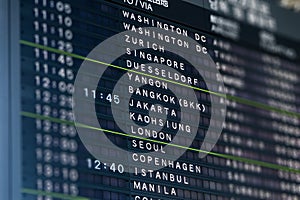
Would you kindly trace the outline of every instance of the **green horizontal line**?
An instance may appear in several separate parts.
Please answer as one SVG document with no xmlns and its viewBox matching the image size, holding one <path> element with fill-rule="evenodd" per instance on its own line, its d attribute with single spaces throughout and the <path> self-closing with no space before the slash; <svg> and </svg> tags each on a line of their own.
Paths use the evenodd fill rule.
<svg viewBox="0 0 300 200">
<path fill-rule="evenodd" d="M 35 195 L 50 196 L 54 198 L 59 198 L 65 200 L 90 200 L 90 199 L 85 197 L 73 196 L 60 193 L 48 192 L 40 190 L 31 189 L 25 188 L 23 188 L 22 191 L 22 193 L 26 194 Z"/>
<path fill-rule="evenodd" d="M 99 131 L 127 137 L 132 138 L 138 139 L 151 142 L 175 147 L 188 150 L 193 151 L 200 153 L 205 153 L 214 156 L 223 158 L 242 162 L 252 164 L 259 166 L 277 170 L 285 171 L 300 174 L 300 170 L 276 164 L 260 161 L 241 157 L 225 154 L 218 153 L 214 152 L 210 152 L 194 148 L 179 145 L 151 139 L 137 136 L 135 135 L 122 133 L 120 132 L 110 130 L 94 127 L 87 125 L 79 123 L 77 123 L 69 121 L 51 117 L 39 115 L 34 113 L 26 112 L 21 112 L 22 116 L 36 119 L 47 120 L 57 123 L 59 123 L 76 126 L 83 128 Z"/>
<path fill-rule="evenodd" d="M 290 116 L 300 118 L 300 113 L 295 112 L 282 109 L 262 103 L 255 101 L 243 98 L 230 95 L 226 95 L 221 93 L 215 92 L 200 88 L 185 84 L 155 76 L 141 72 L 136 71 L 115 65 L 108 63 L 103 62 L 93 59 L 82 56 L 77 54 L 71 53 L 61 50 L 46 46 L 23 40 L 20 40 L 20 43 L 24 45 L 41 49 L 56 53 L 61 54 L 82 60 L 84 60 L 111 67 L 142 75 L 146 76 L 160 80 L 178 85 L 196 90 L 218 96 L 224 98 L 246 105 L 250 106 L 269 111 L 271 111 Z"/>
</svg>

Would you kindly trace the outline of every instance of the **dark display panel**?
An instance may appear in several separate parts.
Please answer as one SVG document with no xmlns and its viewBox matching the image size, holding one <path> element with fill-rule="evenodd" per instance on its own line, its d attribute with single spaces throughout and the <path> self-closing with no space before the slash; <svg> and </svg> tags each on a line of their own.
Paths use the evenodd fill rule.
<svg viewBox="0 0 300 200">
<path fill-rule="evenodd" d="M 96 0 L 83 1 L 77 0 L 22 0 L 20 4 L 21 47 L 22 125 L 22 181 L 23 199 L 51 200 L 62 199 L 133 199 L 137 200 L 160 199 L 298 199 L 300 195 L 299 156 L 300 141 L 299 136 L 299 75 L 299 40 L 281 31 L 281 25 L 277 20 L 273 7 L 280 7 L 280 2 L 262 1 L 144 1 L 118 0 L 114 1 Z M 122 31 L 131 31 L 135 36 L 124 35 L 105 49 L 98 50 L 96 46 Z M 132 153 L 128 156 L 114 150 L 110 143 L 97 140 L 96 132 L 108 138 L 114 146 Z M 114 57 L 112 64 L 106 62 L 118 45 L 126 50 L 122 56 Z M 123 109 L 117 110 L 125 101 L 129 113 L 122 118 Z M 122 77 L 126 80 L 117 91 L 113 91 Z M 189 56 L 185 57 L 175 54 L 181 51 L 190 52 Z M 92 120 L 95 116 L 101 128 L 93 126 Z M 175 139 L 175 143 L 168 151 L 164 148 Z M 79 69 L 90 68 L 96 71 L 85 71 L 80 74 Z M 104 69 L 100 78 L 96 67 Z M 108 155 L 111 159 L 100 159 L 102 155 Z M 200 158 L 198 153 L 204 153 L 206 157 Z M 123 125 L 129 127 L 128 131 L 122 129 Z M 75 88 L 78 78 L 81 85 Z M 218 127 L 223 127 L 219 137 Z M 151 170 L 152 165 L 159 170 Z M 174 53 L 168 49 L 179 50 Z M 148 155 L 153 151 L 156 156 Z M 80 119 L 79 124 L 73 122 Z M 190 98 L 191 91 L 194 98 Z"/>
</svg>

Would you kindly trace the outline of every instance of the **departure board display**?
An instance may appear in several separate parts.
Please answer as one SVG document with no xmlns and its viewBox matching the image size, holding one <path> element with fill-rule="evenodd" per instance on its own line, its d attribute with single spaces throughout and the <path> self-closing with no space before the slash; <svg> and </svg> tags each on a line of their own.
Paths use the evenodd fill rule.
<svg viewBox="0 0 300 200">
<path fill-rule="evenodd" d="M 23 200 L 221 200 L 255 199 L 295 200 L 300 198 L 300 56 L 299 5 L 298 1 L 238 0 L 31 0 L 21 0 L 19 4 L 19 26 L 20 66 L 21 148 L 21 191 Z"/>
</svg>

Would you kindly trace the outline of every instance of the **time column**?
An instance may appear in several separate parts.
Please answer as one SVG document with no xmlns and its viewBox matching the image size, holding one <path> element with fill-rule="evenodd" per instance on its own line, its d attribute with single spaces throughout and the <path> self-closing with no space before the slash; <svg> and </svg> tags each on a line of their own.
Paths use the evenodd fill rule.
<svg viewBox="0 0 300 200">
<path fill-rule="evenodd" d="M 72 124 L 73 120 L 72 107 L 72 95 L 74 88 L 75 71 L 73 58 L 61 52 L 73 53 L 72 10 L 72 6 L 65 1 L 51 0 L 23 0 L 21 4 L 21 39 L 22 73 L 22 110 L 23 116 L 26 115 L 22 120 L 23 152 L 23 185 L 24 199 L 51 200 L 59 199 L 63 196 L 79 196 L 79 190 L 77 184 L 79 177 L 79 173 L 77 170 L 78 160 L 77 156 L 78 146 L 76 131 Z"/>
</svg>

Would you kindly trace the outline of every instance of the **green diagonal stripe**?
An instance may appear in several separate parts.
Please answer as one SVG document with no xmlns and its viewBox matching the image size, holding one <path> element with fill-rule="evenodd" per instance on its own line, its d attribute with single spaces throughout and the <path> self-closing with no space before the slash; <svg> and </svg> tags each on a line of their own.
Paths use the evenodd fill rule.
<svg viewBox="0 0 300 200">
<path fill-rule="evenodd" d="M 283 166 L 276 164 L 260 161 L 241 157 L 213 152 L 209 152 L 202 150 L 188 147 L 169 143 L 163 142 L 162 141 L 145 138 L 129 134 L 127 134 L 110 130 L 103 129 L 83 124 L 77 123 L 76 122 L 76 126 L 83 128 L 99 131 L 101 131 L 117 135 L 124 136 L 128 137 L 156 143 L 164 145 L 167 145 L 192 151 L 194 151 L 200 153 L 206 153 L 210 155 L 223 158 L 242 162 L 256 165 L 272 169 L 290 172 L 300 174 L 300 169 L 296 169 L 285 166 Z M 75 123 L 70 121 L 63 120 L 56 118 L 45 116 L 40 115 L 28 112 L 21 112 L 22 116 L 36 119 L 47 120 L 57 123 L 59 123 L 71 125 L 75 125 Z"/>
<path fill-rule="evenodd" d="M 54 198 L 57 198 L 65 200 L 90 200 L 90 199 L 85 197 L 73 196 L 60 193 L 48 192 L 40 190 L 31 189 L 25 188 L 23 188 L 22 191 L 22 193 L 27 194 L 33 195 L 37 195 L 50 196 Z"/>
<path fill-rule="evenodd" d="M 188 85 L 174 81 L 155 76 L 141 72 L 136 71 L 132 70 L 119 66 L 108 63 L 103 62 L 85 57 L 77 54 L 71 53 L 65 51 L 50 47 L 23 40 L 20 40 L 20 43 L 24 45 L 41 49 L 56 53 L 61 54 L 82 60 L 85 60 L 99 64 L 123 70 L 145 76 L 153 78 L 174 84 L 193 89 L 199 91 L 207 93 L 231 100 L 242 104 L 250 106 L 269 111 L 271 111 L 286 115 L 291 117 L 295 117 L 300 118 L 300 113 L 295 112 L 282 109 L 262 103 L 247 99 L 230 95 L 225 95 L 221 93 L 211 91 L 196 87 Z"/>
</svg>

